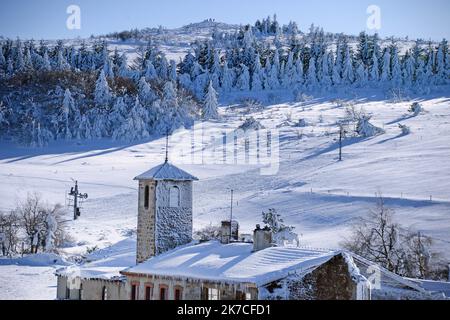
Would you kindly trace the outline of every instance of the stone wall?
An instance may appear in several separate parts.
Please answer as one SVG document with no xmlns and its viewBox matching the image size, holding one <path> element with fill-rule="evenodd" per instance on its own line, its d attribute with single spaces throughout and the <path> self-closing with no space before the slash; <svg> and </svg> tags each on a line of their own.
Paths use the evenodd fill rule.
<svg viewBox="0 0 450 320">
<path fill-rule="evenodd" d="M 58 276 L 57 283 L 57 299 L 62 300 L 102 300 L 104 288 L 106 289 L 106 300 L 123 300 L 127 299 L 126 292 L 126 285 L 124 281 L 116 280 L 88 279 L 77 279 L 77 285 L 73 286 L 72 280 L 64 276 Z"/>
<path fill-rule="evenodd" d="M 155 241 L 156 247 L 156 254 L 162 253 L 178 246 L 186 244 L 192 241 L 192 225 L 193 221 L 192 212 L 192 181 L 158 181 L 156 187 L 156 237 Z M 170 207 L 170 188 L 178 187 L 180 196 L 179 207 Z"/>
<path fill-rule="evenodd" d="M 155 255 L 155 194 L 156 182 L 152 180 L 139 181 L 138 204 L 138 211 L 137 234 L 137 263 L 142 262 Z M 145 187 L 149 186 L 149 205 L 146 209 L 144 205 L 145 197 Z"/>
<path fill-rule="evenodd" d="M 357 299 L 357 283 L 353 280 L 347 263 L 342 255 L 337 255 L 311 272 L 305 275 L 302 271 L 293 274 L 284 279 L 271 283 L 263 287 L 260 291 L 265 292 L 263 299 L 270 299 L 307 300 L 353 300 Z"/>
</svg>

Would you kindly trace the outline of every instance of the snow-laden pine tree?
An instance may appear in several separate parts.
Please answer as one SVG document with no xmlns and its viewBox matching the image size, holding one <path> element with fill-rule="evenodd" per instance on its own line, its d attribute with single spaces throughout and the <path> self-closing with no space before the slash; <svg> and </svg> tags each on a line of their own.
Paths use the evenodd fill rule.
<svg viewBox="0 0 450 320">
<path fill-rule="evenodd" d="M 284 88 L 291 88 L 292 85 L 295 85 L 296 71 L 293 58 L 294 56 L 293 52 L 291 51 L 288 56 L 288 59 L 285 66 L 283 73 L 282 84 Z"/>
<path fill-rule="evenodd" d="M 130 75 L 130 70 L 128 66 L 128 62 L 125 53 L 123 53 L 120 59 L 118 69 L 118 76 L 122 77 L 123 78 L 129 78 L 131 74 Z"/>
<path fill-rule="evenodd" d="M 342 82 L 347 85 L 352 84 L 354 80 L 355 74 L 354 76 L 353 64 L 352 60 L 353 60 L 348 45 L 345 52 L 342 73 Z"/>
<path fill-rule="evenodd" d="M 44 53 L 42 62 L 41 69 L 45 71 L 51 71 L 52 69 L 48 54 L 47 49 Z"/>
<path fill-rule="evenodd" d="M 334 85 L 338 85 L 341 84 L 342 81 L 340 73 L 341 66 L 338 62 L 337 57 L 336 60 L 333 66 L 332 73 L 332 80 Z"/>
<path fill-rule="evenodd" d="M 25 67 L 25 65 L 23 53 L 23 49 L 21 41 L 18 38 L 17 40 L 16 51 L 16 55 L 15 59 L 14 72 L 20 72 L 24 71 Z"/>
<path fill-rule="evenodd" d="M 79 110 L 75 107 L 75 102 L 69 89 L 66 89 L 63 97 L 62 104 L 57 113 L 54 114 L 51 121 L 55 129 L 57 139 L 64 139 L 69 140 L 76 136 L 76 131 L 80 117 Z"/>
<path fill-rule="evenodd" d="M 367 82 L 368 75 L 363 63 L 362 62 L 358 62 L 357 65 L 355 72 L 355 82 L 358 87 L 362 87 L 366 86 Z"/>
<path fill-rule="evenodd" d="M 295 78 L 294 83 L 296 87 L 303 86 L 304 82 L 304 66 L 302 61 L 300 57 L 296 60 L 295 67 Z"/>
<path fill-rule="evenodd" d="M 83 114 L 80 121 L 77 132 L 77 139 L 80 140 L 87 140 L 92 139 L 92 128 L 89 119 L 86 115 Z"/>
<path fill-rule="evenodd" d="M 169 67 L 168 76 L 169 80 L 174 82 L 177 81 L 177 66 L 175 60 L 170 60 Z"/>
<path fill-rule="evenodd" d="M 220 86 L 220 80 L 221 72 L 220 59 L 218 50 L 214 50 L 213 57 L 213 61 L 211 70 L 210 75 L 210 81 L 212 81 L 215 89 L 218 90 Z"/>
<path fill-rule="evenodd" d="M 202 114 L 203 118 L 207 120 L 212 119 L 217 119 L 218 117 L 218 104 L 217 93 L 214 89 L 212 82 L 210 82 L 206 93 L 204 99 L 202 109 Z"/>
<path fill-rule="evenodd" d="M 266 89 L 277 89 L 281 86 L 280 85 L 278 77 L 278 69 L 276 65 L 275 64 L 271 64 L 267 58 L 266 62 L 266 66 L 265 85 L 264 85 Z"/>
<path fill-rule="evenodd" d="M 242 91 L 248 91 L 250 88 L 250 77 L 249 70 L 247 66 L 243 64 L 241 64 L 240 69 L 241 69 L 239 77 L 238 77 L 236 86 L 237 88 L 238 89 Z"/>
<path fill-rule="evenodd" d="M 370 71 L 369 78 L 371 82 L 378 82 L 379 80 L 379 67 L 378 58 L 376 54 L 376 53 L 375 49 L 372 54 L 371 68 Z"/>
<path fill-rule="evenodd" d="M 386 48 L 383 55 L 383 62 L 381 67 L 381 71 L 380 80 L 382 83 L 386 83 L 390 81 L 391 79 L 391 71 L 390 67 L 391 61 L 391 56 L 389 52 L 389 48 Z"/>
<path fill-rule="evenodd" d="M 53 140 L 53 135 L 50 130 L 46 129 L 45 127 L 41 127 L 41 123 L 39 121 L 33 120 L 32 121 L 32 128 L 30 146 L 33 148 L 40 148 L 46 146 L 47 146 L 50 141 Z"/>
<path fill-rule="evenodd" d="M 145 78 L 146 77 L 141 77 L 138 84 L 138 93 L 141 103 L 145 106 L 150 106 L 156 97 L 156 96 L 149 84 L 147 82 Z"/>
<path fill-rule="evenodd" d="M 146 64 L 145 77 L 146 80 L 149 81 L 153 80 L 157 78 L 157 75 L 156 70 L 153 64 L 150 60 L 148 60 L 144 63 Z"/>
<path fill-rule="evenodd" d="M 61 48 L 58 50 L 56 63 L 55 65 L 55 69 L 59 71 L 65 71 L 70 70 L 70 66 L 67 61 L 66 58 L 63 53 L 63 49 Z"/>
<path fill-rule="evenodd" d="M 446 40 L 444 39 L 439 45 L 438 50 L 436 56 L 436 84 L 446 84 L 448 81 L 448 75 L 450 71 L 446 69 L 446 57 L 448 50 L 448 45 Z"/>
<path fill-rule="evenodd" d="M 221 78 L 220 83 L 221 81 L 221 88 L 224 92 L 228 92 L 232 89 L 233 85 L 233 75 L 232 71 L 228 68 L 228 64 L 229 63 L 225 62 L 222 68 Z"/>
<path fill-rule="evenodd" d="M 108 116 L 109 118 L 109 124 L 110 122 L 112 128 L 116 128 L 120 126 L 126 119 L 127 118 L 128 110 L 127 106 L 123 97 L 118 97 L 113 105 L 111 111 Z"/>
<path fill-rule="evenodd" d="M 3 48 L 0 44 L 0 69 L 4 69 L 6 65 L 6 61 L 5 57 L 3 53 Z"/>
<path fill-rule="evenodd" d="M 149 134 L 147 127 L 148 115 L 146 111 L 141 105 L 137 96 L 135 102 L 129 113 L 128 118 L 119 127 L 115 129 L 112 136 L 114 140 L 133 141 L 148 138 Z"/>
<path fill-rule="evenodd" d="M 96 106 L 106 106 L 108 105 L 110 101 L 112 96 L 110 88 L 106 79 L 105 73 L 102 69 L 101 71 L 95 85 L 94 98 L 94 99 Z"/>
<path fill-rule="evenodd" d="M 404 85 L 408 87 L 412 86 L 415 79 L 415 65 L 414 58 L 409 54 L 408 54 L 404 62 L 403 73 L 402 72 L 403 81 Z"/>
<path fill-rule="evenodd" d="M 255 60 L 253 64 L 251 89 L 254 91 L 259 91 L 263 89 L 263 85 L 264 77 L 262 67 L 260 61 L 260 56 L 258 53 L 255 58 Z"/>
<path fill-rule="evenodd" d="M 391 73 L 392 83 L 395 87 L 398 87 L 402 85 L 402 74 L 401 67 L 396 46 L 394 45 L 392 48 L 392 52 L 391 63 L 392 69 Z"/>
<path fill-rule="evenodd" d="M 325 51 L 321 58 L 321 73 L 320 78 L 321 86 L 326 89 L 330 87 L 332 83 L 331 79 L 330 70 L 330 62 L 329 55 L 327 51 Z"/>
<path fill-rule="evenodd" d="M 316 89 L 318 84 L 316 69 L 316 61 L 311 57 L 309 61 L 309 64 L 307 76 L 307 85 L 309 89 Z"/>
</svg>

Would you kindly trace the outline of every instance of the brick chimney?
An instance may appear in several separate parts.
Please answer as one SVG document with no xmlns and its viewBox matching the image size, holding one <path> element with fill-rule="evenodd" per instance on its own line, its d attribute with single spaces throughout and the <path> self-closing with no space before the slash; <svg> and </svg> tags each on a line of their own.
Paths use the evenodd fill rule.
<svg viewBox="0 0 450 320">
<path fill-rule="evenodd" d="M 262 230 L 259 225 L 260 224 L 256 225 L 256 229 L 254 230 L 253 239 L 253 251 L 258 251 L 263 250 L 272 246 L 272 233 L 270 228 L 266 226 Z"/>
</svg>

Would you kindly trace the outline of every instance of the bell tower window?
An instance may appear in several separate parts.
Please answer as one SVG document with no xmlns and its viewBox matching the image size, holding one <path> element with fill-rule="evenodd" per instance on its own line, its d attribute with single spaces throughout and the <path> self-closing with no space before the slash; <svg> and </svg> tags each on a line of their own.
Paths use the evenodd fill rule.
<svg viewBox="0 0 450 320">
<path fill-rule="evenodd" d="M 144 208 L 147 209 L 149 208 L 149 186 L 147 186 L 149 185 L 145 186 L 144 197 Z"/>
<path fill-rule="evenodd" d="M 178 208 L 180 205 L 180 189 L 176 186 L 174 186 L 170 188 L 169 199 L 169 206 L 172 208 Z"/>
</svg>

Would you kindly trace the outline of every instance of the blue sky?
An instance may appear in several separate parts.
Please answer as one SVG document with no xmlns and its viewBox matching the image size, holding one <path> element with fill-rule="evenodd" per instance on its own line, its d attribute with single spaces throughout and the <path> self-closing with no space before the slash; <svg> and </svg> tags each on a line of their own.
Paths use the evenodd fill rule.
<svg viewBox="0 0 450 320">
<path fill-rule="evenodd" d="M 378 5 L 381 10 L 381 28 L 378 33 L 383 36 L 408 36 L 412 38 L 435 39 L 450 38 L 450 0 L 343 0 L 337 1 L 327 0 L 315 1 L 293 0 L 208 0 L 47 0 L 0 0 L 0 35 L 12 38 L 19 37 L 24 38 L 45 39 L 87 37 L 93 34 L 104 34 L 109 32 L 162 25 L 169 28 L 176 27 L 210 18 L 229 23 L 254 23 L 256 19 L 276 13 L 281 23 L 286 23 L 290 20 L 296 21 L 302 30 L 307 29 L 311 23 L 321 26 L 327 31 L 355 34 L 366 29 L 367 14 L 366 10 L 369 5 Z M 66 25 L 67 15 L 66 8 L 71 4 L 79 5 L 81 12 L 81 30 L 67 30 Z"/>
</svg>

